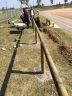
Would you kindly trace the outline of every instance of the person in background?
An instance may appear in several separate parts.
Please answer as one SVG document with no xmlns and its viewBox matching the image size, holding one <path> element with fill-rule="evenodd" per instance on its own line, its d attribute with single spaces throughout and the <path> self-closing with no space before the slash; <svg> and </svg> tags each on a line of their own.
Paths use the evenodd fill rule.
<svg viewBox="0 0 72 96">
<path fill-rule="evenodd" d="M 29 15 L 26 9 L 24 7 L 23 9 L 23 13 L 20 17 L 24 24 L 25 22 L 27 24 L 27 28 L 29 28 L 29 23 L 30 23 L 29 19 Z"/>
<path fill-rule="evenodd" d="M 30 17 L 33 18 L 34 16 L 34 11 L 32 6 L 30 9 Z"/>
<path fill-rule="evenodd" d="M 29 14 L 30 12 L 30 19 L 32 22 L 32 28 L 34 24 L 33 24 L 34 12 L 33 7 L 31 7 L 30 10 Z"/>
</svg>

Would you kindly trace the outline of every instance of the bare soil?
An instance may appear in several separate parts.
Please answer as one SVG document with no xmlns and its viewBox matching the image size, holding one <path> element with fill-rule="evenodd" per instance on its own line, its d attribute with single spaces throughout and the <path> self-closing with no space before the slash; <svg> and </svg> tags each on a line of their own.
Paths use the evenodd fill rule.
<svg viewBox="0 0 72 96">
<path fill-rule="evenodd" d="M 52 14 L 64 17 L 71 19 L 72 19 L 72 8 L 64 8 L 60 9 L 50 10 L 49 12 Z"/>
<path fill-rule="evenodd" d="M 72 47 L 67 44 L 61 36 L 57 33 L 53 31 L 49 28 L 47 27 L 48 28 L 44 28 L 43 31 L 44 32 L 47 34 L 48 34 L 49 38 L 54 42 L 58 44 L 58 48 L 60 53 L 66 58 L 71 65 L 72 65 Z"/>
</svg>

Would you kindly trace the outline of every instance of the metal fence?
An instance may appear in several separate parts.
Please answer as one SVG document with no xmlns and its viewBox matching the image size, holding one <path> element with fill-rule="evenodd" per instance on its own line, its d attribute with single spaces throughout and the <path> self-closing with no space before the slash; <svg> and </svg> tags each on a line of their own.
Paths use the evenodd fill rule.
<svg viewBox="0 0 72 96">
<path fill-rule="evenodd" d="M 19 11 L 16 9 L 12 9 L 8 10 L 10 9 L 6 9 L 4 10 L 0 10 L 0 23 L 1 23 L 7 20 L 11 19 L 16 16 L 19 15 Z"/>
</svg>

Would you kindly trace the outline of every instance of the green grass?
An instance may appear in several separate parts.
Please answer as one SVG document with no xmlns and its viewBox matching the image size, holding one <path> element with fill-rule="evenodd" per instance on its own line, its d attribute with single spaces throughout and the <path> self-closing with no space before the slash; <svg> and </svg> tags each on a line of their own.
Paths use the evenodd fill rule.
<svg viewBox="0 0 72 96">
<path fill-rule="evenodd" d="M 71 36 L 66 32 L 61 29 L 53 28 L 53 30 L 59 34 L 64 40 L 66 42 L 71 46 L 72 46 L 72 36 Z"/>
<path fill-rule="evenodd" d="M 0 10 L 0 24 L 1 26 L 2 22 L 6 21 L 7 19 L 11 19 L 11 21 L 14 17 L 14 20 L 16 16 L 13 15 L 18 15 L 18 17 L 21 13 L 21 10 L 19 8 L 18 10 L 16 9 L 13 10 Z M 14 13 L 14 11 L 15 11 L 15 12 Z M 16 14 L 16 12 L 17 12 L 17 13 Z"/>
<path fill-rule="evenodd" d="M 64 8 L 72 8 L 72 4 L 68 5 L 67 4 L 63 6 L 63 4 L 59 5 L 55 5 L 51 6 L 45 6 L 41 7 L 43 6 L 37 6 L 33 8 L 40 11 L 49 10 L 57 9 Z"/>
</svg>

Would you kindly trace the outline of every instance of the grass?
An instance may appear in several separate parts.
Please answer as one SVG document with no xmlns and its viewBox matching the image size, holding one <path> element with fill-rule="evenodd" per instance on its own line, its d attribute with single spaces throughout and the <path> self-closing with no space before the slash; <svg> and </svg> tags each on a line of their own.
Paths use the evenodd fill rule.
<svg viewBox="0 0 72 96">
<path fill-rule="evenodd" d="M 41 11 L 49 10 L 58 9 L 58 7 L 49 6 L 45 6 L 43 7 L 36 7 L 33 9 Z"/>
<path fill-rule="evenodd" d="M 44 33 L 44 37 L 46 38 L 44 38 L 46 41 L 47 47 L 51 55 L 57 69 L 58 70 L 61 77 L 64 83 L 65 87 L 67 90 L 69 94 L 69 96 L 71 96 L 72 92 L 71 88 L 72 90 L 72 79 L 71 74 L 72 76 L 72 70 L 71 66 L 70 66 L 68 61 L 61 55 L 58 49 L 58 45 L 51 40 L 46 33 L 45 35 Z M 66 34 L 68 33 L 61 29 L 56 29 L 51 27 L 51 31 L 52 29 L 53 31 L 58 33 L 63 39 L 64 41 L 68 43 L 69 46 L 72 46 L 72 37 L 68 34 Z M 45 18 L 42 16 L 40 16 L 41 21 L 45 23 L 46 22 L 46 18 Z"/>
<path fill-rule="evenodd" d="M 72 36 L 60 28 L 52 28 L 51 26 L 51 30 L 52 30 L 60 35 L 67 44 L 68 42 L 68 45 L 72 46 Z M 41 21 L 42 22 L 46 23 L 46 18 L 42 16 L 39 16 Z"/>
<path fill-rule="evenodd" d="M 72 46 L 72 37 L 67 33 L 61 29 L 59 28 L 60 29 L 54 28 L 52 29 L 59 34 L 64 40 L 66 42 L 71 46 Z"/>
<path fill-rule="evenodd" d="M 20 8 L 19 10 L 15 9 L 13 10 L 0 10 L 0 24 L 1 26 L 2 22 L 6 21 L 6 20 L 15 18 L 16 16 L 14 15 L 20 15 L 21 11 L 20 13 Z M 16 14 L 16 12 L 17 12 L 17 13 Z"/>
<path fill-rule="evenodd" d="M 49 10 L 57 9 L 64 8 L 72 8 L 72 4 L 68 5 L 64 4 L 66 5 L 60 4 L 62 5 L 58 5 L 48 6 L 37 6 L 33 8 L 40 11 Z"/>
<path fill-rule="evenodd" d="M 11 28 L 7 27 L 7 25 L 6 24 L 2 24 L 3 28 L 0 28 L 0 92 L 1 90 L 0 95 L 2 91 L 3 93 L 3 95 L 8 96 L 45 96 L 43 95 L 48 96 L 50 93 L 51 95 L 51 84 L 53 84 L 49 81 L 43 82 L 37 81 L 39 80 L 35 77 L 34 70 L 35 67 L 39 67 L 41 65 L 40 58 L 41 60 L 40 53 L 40 46 L 39 42 L 38 44 L 33 44 L 31 43 L 35 43 L 35 34 L 34 34 L 32 29 L 30 28 L 31 29 L 26 29 L 24 30 L 20 40 L 20 42 L 18 41 L 14 42 L 14 40 L 19 38 L 20 34 L 15 34 L 16 29 L 15 28 Z M 15 48 L 12 47 L 17 44 L 17 42 L 21 43 L 24 46 L 16 48 L 16 51 Z M 6 48 L 6 51 L 2 51 L 1 48 Z M 10 31 L 13 31 L 13 34 L 10 33 Z M 5 92 L 4 90 L 5 88 Z"/>
<path fill-rule="evenodd" d="M 20 34 L 15 34 L 16 29 L 12 28 L 8 28 L 6 24 L 2 24 L 3 28 L 0 28 L 0 60 L 0 91 L 2 87 L 3 89 L 2 93 L 5 93 L 5 96 L 50 96 L 51 94 L 51 86 L 53 82 L 51 79 L 51 81 L 39 82 L 34 73 L 34 68 L 41 66 L 41 62 L 40 45 L 39 41 L 38 44 L 33 44 L 31 43 L 35 43 L 35 37 L 34 39 L 35 34 L 34 34 L 32 29 L 26 29 L 24 30 L 19 43 L 20 43 L 24 46 L 16 48 L 16 50 L 12 47 L 17 44 L 18 41 L 14 42 L 14 40 L 19 38 Z M 71 80 L 71 66 L 68 66 L 66 61 L 65 63 L 63 58 L 62 60 L 61 54 L 60 56 L 59 53 L 58 53 L 54 43 L 51 40 L 49 43 L 49 39 L 48 39 L 45 34 L 45 38 L 47 38 L 47 42 L 48 48 L 53 58 L 56 65 L 59 70 L 61 77 L 62 77 L 65 79 L 66 78 L 67 81 L 63 80 L 65 81 L 65 85 L 67 88 L 68 92 L 72 93 L 71 92 L 71 87 L 72 89 Z M 2 47 L 7 49 L 5 50 L 7 51 L 2 51 L 1 49 Z M 45 18 L 41 17 L 43 21 L 45 22 Z M 10 31 L 13 31 L 13 34 L 10 34 Z M 68 74 L 66 74 L 66 72 L 70 73 Z M 67 77 L 64 78 L 64 76 L 66 76 Z M 5 92 L 4 92 L 4 88 L 5 88 Z M 4 81 L 5 78 L 5 83 Z M 65 67 L 66 65 L 66 69 Z M 4 86 L 3 84 L 4 82 Z M 64 65 L 61 65 L 62 64 Z M 48 70 L 48 67 L 47 68 Z M 63 74 L 62 73 L 63 71 Z"/>
</svg>

